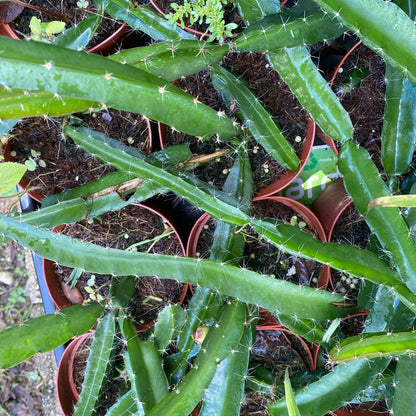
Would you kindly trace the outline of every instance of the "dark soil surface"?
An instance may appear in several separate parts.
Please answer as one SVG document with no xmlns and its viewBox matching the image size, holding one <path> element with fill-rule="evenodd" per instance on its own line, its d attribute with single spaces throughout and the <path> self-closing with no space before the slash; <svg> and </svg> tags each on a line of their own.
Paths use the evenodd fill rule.
<svg viewBox="0 0 416 416">
<path fill-rule="evenodd" d="M 62 232 L 63 234 L 102 246 L 120 249 L 126 249 L 132 246 L 136 245 L 132 250 L 161 254 L 178 255 L 183 255 L 180 244 L 176 236 L 159 217 L 142 207 L 131 205 L 121 210 L 107 213 L 92 221 L 84 220 L 74 224 L 66 225 Z M 183 285 L 174 280 L 162 279 L 151 276 L 143 276 L 138 279 L 136 294 L 128 310 L 137 324 L 153 322 L 156 318 L 159 311 L 168 303 L 177 303 L 183 290 Z M 84 299 L 98 299 L 107 297 L 111 276 L 83 272 L 77 281 L 76 287 L 81 293 Z M 66 282 L 71 272 L 69 268 L 57 266 L 58 277 L 62 282 Z M 157 240 L 163 233 L 168 234 Z M 145 240 L 150 242 L 137 245 Z"/>
<path fill-rule="evenodd" d="M 364 44 L 360 44 L 351 54 L 342 66 L 342 72 L 338 73 L 333 84 L 333 88 L 340 99 L 341 104 L 348 112 L 354 127 L 354 140 L 367 149 L 378 168 L 382 171 L 382 167 L 380 157 L 381 135 L 385 100 L 384 101 L 385 85 L 385 63 L 383 59 L 368 48 Z M 358 74 L 358 78 L 362 78 L 361 83 L 356 87 L 350 87 L 349 79 L 354 74 Z"/>
<path fill-rule="evenodd" d="M 35 188 L 44 196 L 61 192 L 99 178 L 103 175 L 115 171 L 112 167 L 104 164 L 96 158 L 85 152 L 69 138 L 62 135 L 61 126 L 62 118 L 56 119 L 29 118 L 19 122 L 12 131 L 12 137 L 9 142 L 12 156 L 16 161 L 24 163 L 28 160 L 33 160 L 36 165 L 35 171 L 27 171 L 24 177 L 25 181 L 29 182 L 31 189 Z M 147 153 L 149 146 L 149 133 L 147 121 L 136 114 L 110 109 L 106 111 L 78 115 L 89 128 L 102 132 L 111 138 L 118 139 L 122 143 L 136 148 Z"/>
<path fill-rule="evenodd" d="M 224 66 L 247 81 L 250 88 L 269 112 L 299 157 L 301 153 L 305 136 L 307 119 L 306 113 L 288 87 L 269 63 L 265 55 L 261 53 L 243 53 L 231 52 L 224 59 Z M 229 117 L 235 117 L 233 109 L 227 109 L 219 93 L 214 89 L 209 72 L 205 70 L 197 74 L 185 77 L 177 81 L 178 86 L 217 111 L 224 111 Z M 251 139 L 248 143 L 249 154 L 251 162 L 255 187 L 256 191 L 276 181 L 286 172 L 255 140 Z M 222 187 L 232 163 L 234 151 L 232 145 L 226 156 L 214 160 L 194 170 L 195 174 L 201 179 L 211 181 L 215 186 Z M 230 145 L 214 139 L 203 143 L 195 137 L 173 131 L 168 128 L 165 146 L 182 143 L 190 143 L 191 152 L 198 154 L 210 154 Z"/>
<path fill-rule="evenodd" d="M 305 356 L 306 352 L 302 352 L 300 346 L 300 342 L 296 343 L 296 337 L 291 337 L 278 330 L 262 330 L 256 332 L 256 341 L 252 347 L 250 359 L 252 364 L 266 369 L 271 372 L 277 381 L 283 381 L 286 368 L 291 376 L 299 372 L 306 371 L 308 366 Z M 244 403 L 239 411 L 241 416 L 261 415 L 262 416 L 268 415 L 267 408 L 269 404 L 282 396 L 276 392 L 272 393 L 258 393 L 247 389 Z"/>
</svg>

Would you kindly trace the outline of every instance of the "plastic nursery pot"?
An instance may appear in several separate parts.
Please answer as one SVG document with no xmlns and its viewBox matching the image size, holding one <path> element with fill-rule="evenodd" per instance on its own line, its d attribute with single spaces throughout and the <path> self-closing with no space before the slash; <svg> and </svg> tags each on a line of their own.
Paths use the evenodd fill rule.
<svg viewBox="0 0 416 416">
<path fill-rule="evenodd" d="M 264 201 L 269 201 L 274 204 L 276 204 L 276 212 L 280 203 L 292 210 L 296 216 L 298 215 L 302 217 L 307 225 L 309 227 L 315 232 L 318 239 L 325 242 L 327 241 L 325 232 L 319 220 L 311 210 L 299 202 L 290 198 L 279 196 L 270 196 L 272 197 L 254 198 L 253 203 Z M 199 254 L 197 248 L 198 243 L 208 222 L 211 218 L 206 212 L 197 220 L 190 233 L 186 251 L 188 256 L 195 257 Z M 326 289 L 330 280 L 330 268 L 326 265 L 322 265 L 318 279 L 315 286 L 322 289 Z"/>
<path fill-rule="evenodd" d="M 15 39 L 20 39 L 19 37 L 9 24 L 6 24 L 2 22 L 0 22 L 0 35 L 9 37 Z"/>
<path fill-rule="evenodd" d="M 45 282 L 50 295 L 56 307 L 59 309 L 70 306 L 77 303 L 81 303 L 84 299 L 82 295 L 80 298 L 77 290 L 74 295 L 72 295 L 57 276 L 55 262 L 46 259 L 42 259 L 42 263 Z M 175 226 L 172 224 L 171 220 L 162 214 L 155 206 L 151 207 L 145 204 L 131 204 L 143 208 L 152 215 L 160 218 L 164 224 L 172 230 L 174 239 L 180 248 L 181 253 L 184 254 L 185 250 L 184 246 L 179 236 Z M 188 288 L 188 284 L 184 284 L 179 299 L 179 304 L 182 304 L 185 298 Z M 66 225 L 61 225 L 53 228 L 53 231 L 60 233 Z"/>
<path fill-rule="evenodd" d="M 302 355 L 296 348 L 290 347 L 300 359 L 304 362 L 304 357 L 307 357 L 308 363 L 309 368 L 310 367 L 311 371 L 315 371 L 317 363 L 314 355 L 313 348 L 313 344 L 311 348 L 303 338 L 293 332 L 281 324 L 276 317 L 266 310 L 260 307 L 260 315 L 258 323 L 256 327 L 256 331 L 271 331 L 273 330 L 280 331 L 287 342 L 290 346 L 292 344 L 289 338 L 295 338 L 298 344 L 302 349 Z"/>
<path fill-rule="evenodd" d="M 300 157 L 300 166 L 296 172 L 288 170 L 287 169 L 279 179 L 260 189 L 256 192 L 255 197 L 257 199 L 268 197 L 281 191 L 294 181 L 299 175 L 307 163 L 315 140 L 316 123 L 308 117 L 306 129 L 306 133 Z M 160 140 L 160 145 L 162 149 L 166 147 L 166 129 L 170 127 L 158 122 L 158 128 Z M 332 139 L 327 138 L 329 142 L 333 142 Z"/>
<path fill-rule="evenodd" d="M 66 348 L 58 365 L 56 377 L 56 392 L 59 406 L 64 416 L 72 416 L 74 408 L 79 398 L 79 391 L 78 393 L 75 371 L 77 364 L 77 354 L 82 348 L 84 343 L 94 334 L 94 329 L 84 334 L 73 339 Z M 136 332 L 144 332 L 149 328 L 141 328 Z M 81 368 L 85 361 L 83 361 L 80 366 Z"/>
<path fill-rule="evenodd" d="M 115 31 L 108 36 L 101 42 L 91 48 L 88 49 L 89 52 L 101 54 L 106 55 L 113 53 L 117 51 L 122 40 L 125 37 L 129 30 L 129 28 L 126 23 L 122 23 Z M 14 29 L 12 24 L 7 24 L 0 21 L 0 35 L 6 36 L 15 39 L 22 39 Z"/>
<path fill-rule="evenodd" d="M 263 198 L 277 193 L 285 188 L 297 178 L 305 166 L 308 160 L 313 147 L 315 138 L 316 130 L 316 124 L 313 120 L 308 117 L 306 129 L 306 133 L 300 157 L 300 164 L 298 169 L 296 172 L 288 170 L 276 181 L 265 187 L 257 191 L 255 198 Z"/>
<path fill-rule="evenodd" d="M 35 201 L 39 202 L 49 194 L 58 193 L 65 189 L 73 188 L 87 182 L 95 180 L 112 170 L 107 167 L 103 167 L 102 162 L 83 151 L 70 140 L 65 141 L 65 151 L 62 151 L 62 143 L 60 123 L 51 123 L 45 119 L 39 117 L 22 120 L 16 126 L 14 131 L 18 133 L 14 144 L 12 139 L 3 146 L 4 161 L 16 161 L 22 163 L 32 160 L 35 164 L 35 171 L 27 172 L 19 184 Z M 97 113 L 97 117 L 85 115 L 85 122 L 92 128 L 102 131 L 109 129 L 111 136 L 115 130 L 125 129 L 125 135 L 121 136 L 126 144 L 131 136 L 136 141 L 133 145 L 150 153 L 152 149 L 153 135 L 152 122 L 147 118 L 135 124 L 136 116 L 131 113 L 110 109 L 104 113 Z M 39 167 L 40 160 L 45 162 L 45 167 Z M 32 150 L 38 152 L 39 156 L 33 157 Z"/>
<path fill-rule="evenodd" d="M 340 216 L 347 207 L 352 204 L 352 200 L 345 189 L 343 179 L 339 178 L 332 182 L 321 192 L 312 205 L 312 209 L 322 225 L 326 235 L 327 241 L 331 241 L 332 234 L 336 223 Z"/>
<path fill-rule="evenodd" d="M 75 405 L 79 397 L 74 380 L 74 359 L 77 352 L 83 343 L 93 332 L 90 331 L 72 340 L 65 349 L 58 366 L 56 378 L 56 389 L 58 402 L 63 415 L 66 416 L 71 416 Z"/>
</svg>

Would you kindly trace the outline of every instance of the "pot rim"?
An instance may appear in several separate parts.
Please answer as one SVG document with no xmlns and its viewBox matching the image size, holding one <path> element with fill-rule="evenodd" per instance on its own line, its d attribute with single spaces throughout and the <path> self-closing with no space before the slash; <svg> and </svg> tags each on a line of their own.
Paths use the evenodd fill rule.
<svg viewBox="0 0 416 416">
<path fill-rule="evenodd" d="M 71 340 L 65 350 L 58 365 L 56 376 L 56 392 L 60 408 L 63 414 L 68 416 L 72 415 L 74 406 L 79 398 L 79 395 L 74 383 L 73 374 L 73 364 L 75 355 L 80 346 L 93 331 L 89 331 Z"/>
<path fill-rule="evenodd" d="M 123 37 L 128 30 L 127 24 L 124 21 L 116 30 L 103 41 L 88 50 L 88 52 L 95 53 L 108 54 L 117 47 L 117 42 Z M 22 40 L 22 38 L 16 33 L 11 24 L 7 24 L 0 21 L 0 34 L 17 40 Z"/>
<path fill-rule="evenodd" d="M 275 194 L 282 190 L 292 183 L 299 175 L 307 163 L 314 144 L 316 129 L 316 123 L 308 116 L 307 120 L 306 133 L 300 157 L 300 164 L 298 169 L 296 172 L 288 170 L 276 181 L 258 190 L 253 198 L 264 198 Z M 166 130 L 168 126 L 162 123 L 158 122 L 158 128 L 160 146 L 163 150 L 166 146 Z"/>
<path fill-rule="evenodd" d="M 319 218 L 315 214 L 315 213 L 300 202 L 287 197 L 279 196 L 269 196 L 267 197 L 254 197 L 252 202 L 267 200 L 276 201 L 276 203 L 281 203 L 290 208 L 297 214 L 302 216 L 305 220 L 307 224 L 317 232 L 317 236 L 320 241 L 327 242 L 326 234 Z M 188 257 L 195 257 L 198 240 L 203 229 L 203 228 L 211 217 L 208 213 L 203 213 L 198 219 L 191 230 L 188 240 L 186 251 Z M 321 272 L 317 283 L 317 287 L 323 289 L 327 289 L 330 281 L 330 266 L 322 264 L 321 268 Z"/>
<path fill-rule="evenodd" d="M 19 183 L 19 185 L 23 191 L 26 191 L 31 198 L 39 204 L 46 196 L 41 193 L 38 189 L 28 190 L 27 189 L 30 183 L 25 179 L 22 178 Z M 10 143 L 6 143 L 3 147 L 3 151 L 4 161 L 14 162 L 15 160 L 13 156 L 11 156 L 11 148 Z M 148 153 L 151 153 L 153 138 L 153 131 L 151 125 L 151 120 L 146 117 L 146 121 L 148 129 L 149 144 Z M 1 28 L 1 22 L 0 25 Z M 1 29 L 0 32 L 1 35 Z"/>
<path fill-rule="evenodd" d="M 60 287 L 60 283 L 57 277 L 55 269 L 55 262 L 46 258 L 42 258 L 42 268 L 43 276 L 47 289 L 52 300 L 58 310 L 73 305 L 64 295 Z M 178 233 L 171 221 L 153 207 L 146 206 L 146 203 L 134 203 L 131 205 L 136 205 L 145 208 L 155 215 L 159 216 L 163 221 L 167 223 L 174 233 L 179 242 L 183 255 L 186 255 L 186 251 Z M 179 304 L 183 303 L 188 291 L 189 284 L 183 282 L 183 288 L 179 300 Z M 60 233 L 65 225 L 64 224 L 52 227 L 52 231 Z"/>
</svg>

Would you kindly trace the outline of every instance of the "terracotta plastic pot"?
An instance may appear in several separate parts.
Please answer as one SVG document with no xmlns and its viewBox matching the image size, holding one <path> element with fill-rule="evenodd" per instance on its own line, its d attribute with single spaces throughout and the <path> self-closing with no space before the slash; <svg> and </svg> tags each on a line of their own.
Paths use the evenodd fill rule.
<svg viewBox="0 0 416 416">
<path fill-rule="evenodd" d="M 28 188 L 29 183 L 24 177 L 19 183 L 20 189 L 24 190 L 28 189 L 27 191 L 31 198 L 33 198 L 36 202 L 40 203 L 42 199 L 46 197 L 42 192 L 37 189 L 29 189 Z M 150 153 L 152 149 L 153 137 L 153 133 L 152 122 L 148 119 L 146 119 L 147 126 L 148 132 L 148 152 Z M 4 161 L 15 161 L 14 157 L 11 154 L 12 148 L 8 142 L 3 148 Z"/>
<path fill-rule="evenodd" d="M 291 208 L 295 213 L 303 218 L 308 226 L 312 228 L 316 233 L 318 239 L 325 242 L 327 241 L 325 232 L 319 220 L 311 210 L 299 202 L 290 198 L 279 196 L 271 196 L 269 197 L 257 197 L 253 199 L 253 202 L 266 200 L 275 202 L 277 207 L 279 203 Z M 197 250 L 197 244 L 204 227 L 211 217 L 205 213 L 198 219 L 190 233 L 186 251 L 188 256 L 195 257 Z M 330 278 L 330 267 L 322 264 L 321 272 L 317 283 L 317 287 L 323 289 L 327 288 Z"/>
<path fill-rule="evenodd" d="M 74 377 L 74 366 L 76 354 L 86 340 L 94 334 L 94 330 L 92 330 L 71 340 L 66 348 L 58 365 L 56 377 L 56 390 L 58 402 L 63 415 L 66 416 L 72 416 L 74 408 L 79 398 L 79 395 Z M 145 332 L 150 326 L 148 325 L 137 328 L 137 332 Z"/>
<path fill-rule="evenodd" d="M 42 264 L 44 277 L 49 294 L 57 309 L 61 309 L 73 305 L 73 303 L 65 296 L 60 282 L 56 274 L 55 262 L 47 259 L 42 259 Z M 154 207 L 151 207 L 145 203 L 141 204 L 135 204 L 148 210 L 155 215 L 159 216 L 173 231 L 180 245 L 182 253 L 185 253 L 185 248 L 181 240 L 175 227 L 170 220 Z M 184 284 L 182 292 L 178 303 L 183 303 L 188 290 L 188 284 Z M 64 225 L 53 227 L 53 231 L 58 232 L 62 231 Z"/>
<path fill-rule="evenodd" d="M 366 409 L 354 408 L 350 408 L 352 409 L 340 409 L 334 412 L 330 413 L 330 414 L 338 416 L 388 416 L 392 414 L 390 412 L 386 412 L 374 410 Z"/>
<path fill-rule="evenodd" d="M 89 332 L 74 339 L 69 343 L 64 352 L 58 366 L 56 380 L 56 387 L 58 402 L 64 416 L 71 416 L 75 405 L 79 397 L 79 395 L 75 385 L 73 374 L 74 364 L 74 358 L 76 353 L 83 343 L 93 332 Z"/>
<path fill-rule="evenodd" d="M 331 72 L 328 83 L 331 88 L 336 77 L 345 62 L 357 47 L 363 42 L 357 41 L 346 53 L 343 57 L 339 62 L 333 71 Z M 338 154 L 338 150 L 332 138 L 323 133 L 321 129 L 318 126 L 316 132 L 318 137 L 333 150 L 335 154 Z"/>
<path fill-rule="evenodd" d="M 122 23 L 116 31 L 109 36 L 103 41 L 90 49 L 89 48 L 89 52 L 101 54 L 106 55 L 116 52 L 121 40 L 125 36 L 129 29 L 126 23 Z M 21 39 L 19 35 L 14 31 L 12 25 L 0 22 L 0 35 L 6 36 L 15 39 Z"/>
<path fill-rule="evenodd" d="M 352 204 L 352 200 L 345 189 L 343 179 L 339 178 L 332 182 L 324 189 L 313 203 L 312 210 L 316 215 L 322 225 L 326 235 L 327 241 L 331 241 L 333 230 L 339 218 L 348 207 Z M 329 285 L 333 288 L 332 278 L 329 275 Z"/>
<path fill-rule="evenodd" d="M 278 180 L 263 188 L 258 191 L 255 196 L 257 198 L 267 197 L 277 193 L 285 188 L 297 178 L 305 166 L 309 158 L 312 148 L 314 144 L 316 131 L 316 123 L 314 122 L 308 117 L 305 140 L 304 139 L 303 148 L 300 157 L 300 165 L 297 171 L 295 172 L 287 170 Z"/>
<path fill-rule="evenodd" d="M 308 117 L 305 140 L 304 141 L 300 157 L 300 164 L 299 169 L 295 172 L 287 170 L 278 180 L 257 191 L 255 197 L 257 199 L 266 198 L 277 193 L 285 188 L 297 178 L 305 166 L 311 153 L 315 138 L 316 127 L 316 123 L 314 122 Z M 166 145 L 166 130 L 167 126 L 159 122 L 158 132 L 159 130 L 160 144 L 162 150 Z M 327 139 L 331 141 L 333 139 Z"/>
<path fill-rule="evenodd" d="M 208 39 L 210 35 L 206 33 L 196 30 L 190 27 L 185 26 L 183 29 L 187 32 L 192 34 L 196 36 L 197 38 L 201 40 Z M 150 3 L 153 8 L 163 16 L 166 16 L 166 13 L 160 8 L 155 0 L 149 0 Z M 180 27 L 180 23 L 176 24 Z"/>
<path fill-rule="evenodd" d="M 343 179 L 339 178 L 329 184 L 320 194 L 314 202 L 312 206 L 312 210 L 320 221 L 326 234 L 327 241 L 331 240 L 333 229 L 338 219 L 347 207 L 352 204 L 352 200 L 345 189 Z"/>
</svg>

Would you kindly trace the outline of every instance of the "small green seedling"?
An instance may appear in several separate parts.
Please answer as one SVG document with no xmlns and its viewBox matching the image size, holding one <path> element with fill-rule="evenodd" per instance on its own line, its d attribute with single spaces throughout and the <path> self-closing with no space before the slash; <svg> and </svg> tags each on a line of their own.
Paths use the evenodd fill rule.
<svg viewBox="0 0 416 416">
<path fill-rule="evenodd" d="M 51 42 L 55 39 L 55 35 L 61 33 L 65 28 L 65 22 L 57 21 L 48 22 L 42 23 L 36 16 L 32 16 L 30 23 L 31 35 L 31 39 L 37 41 L 42 41 Z"/>
<path fill-rule="evenodd" d="M 290 221 L 290 225 L 295 226 L 296 226 L 301 229 L 305 227 L 306 227 L 307 224 L 303 221 L 298 221 L 298 217 L 295 215 L 291 217 Z"/>
<path fill-rule="evenodd" d="M 237 24 L 233 23 L 226 24 L 224 20 L 224 12 L 223 7 L 230 3 L 228 0 L 201 0 L 191 1 L 185 0 L 182 5 L 175 3 L 171 3 L 171 6 L 175 12 L 167 14 L 166 17 L 170 23 L 175 24 L 179 21 L 182 28 L 186 27 L 185 26 L 184 18 L 188 18 L 191 25 L 195 23 L 206 23 L 208 27 L 205 33 L 211 33 L 208 42 L 216 40 L 222 43 L 224 36 L 228 37 L 232 37 L 232 30 L 237 29 Z"/>
<path fill-rule="evenodd" d="M 343 97 L 351 92 L 354 88 L 359 88 L 363 80 L 369 72 L 369 67 L 359 68 L 361 67 L 355 67 L 351 74 L 348 75 L 345 83 L 339 86 L 336 91 L 337 96 Z M 342 68 L 340 68 L 341 73 L 342 72 Z"/>
<path fill-rule="evenodd" d="M 29 156 L 28 160 L 24 161 L 27 168 L 27 170 L 31 171 L 35 170 L 37 166 L 44 168 L 46 167 L 46 162 L 40 158 L 41 152 L 31 149 L 30 152 L 31 152 L 31 156 Z"/>
</svg>

